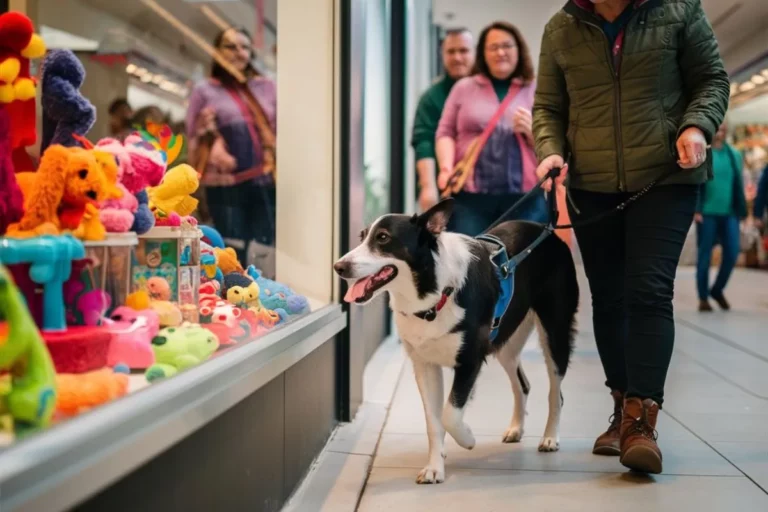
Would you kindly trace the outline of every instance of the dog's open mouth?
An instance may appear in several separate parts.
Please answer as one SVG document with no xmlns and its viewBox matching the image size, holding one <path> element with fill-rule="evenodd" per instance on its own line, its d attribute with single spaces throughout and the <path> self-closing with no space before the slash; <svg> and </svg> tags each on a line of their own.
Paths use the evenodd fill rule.
<svg viewBox="0 0 768 512">
<path fill-rule="evenodd" d="M 373 275 L 365 277 L 359 280 L 352 286 L 348 290 L 344 298 L 345 302 L 364 303 L 372 299 L 375 292 L 393 280 L 398 274 L 397 268 L 391 265 L 387 265 Z"/>
</svg>

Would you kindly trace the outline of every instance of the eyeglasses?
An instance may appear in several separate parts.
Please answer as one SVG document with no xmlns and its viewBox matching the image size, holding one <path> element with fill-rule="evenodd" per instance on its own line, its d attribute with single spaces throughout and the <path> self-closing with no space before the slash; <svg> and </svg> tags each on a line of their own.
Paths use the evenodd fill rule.
<svg viewBox="0 0 768 512">
<path fill-rule="evenodd" d="M 240 45 L 229 43 L 224 43 L 221 45 L 221 49 L 231 51 L 250 50 L 250 47 L 245 45 Z"/>
<path fill-rule="evenodd" d="M 500 49 L 507 51 L 517 48 L 517 45 L 511 41 L 507 41 L 509 42 L 491 44 L 486 46 L 486 51 L 493 53 L 497 52 Z"/>
</svg>

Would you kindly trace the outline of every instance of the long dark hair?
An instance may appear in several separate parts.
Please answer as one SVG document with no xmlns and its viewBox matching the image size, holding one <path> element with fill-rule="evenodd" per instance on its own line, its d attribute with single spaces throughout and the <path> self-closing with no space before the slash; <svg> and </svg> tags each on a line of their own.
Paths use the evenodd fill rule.
<svg viewBox="0 0 768 512">
<path fill-rule="evenodd" d="M 519 30 L 512 24 L 502 21 L 496 21 L 482 30 L 477 44 L 475 64 L 472 71 L 473 75 L 478 74 L 482 74 L 490 78 L 492 78 L 488 64 L 485 57 L 485 48 L 487 37 L 490 31 L 495 29 L 504 31 L 510 34 L 516 42 L 518 49 L 518 63 L 516 69 L 511 73 L 511 78 L 521 78 L 526 85 L 534 80 L 535 74 L 529 48 L 525 40 Z"/>
<path fill-rule="evenodd" d="M 236 84 L 237 80 L 222 66 L 214 59 L 211 69 L 211 77 L 216 79 L 225 84 L 232 85 Z M 213 44 L 216 49 L 219 50 L 223 41 L 225 34 L 231 30 L 233 30 L 245 36 L 252 43 L 252 38 L 250 34 L 245 28 L 231 27 L 218 33 L 214 40 Z M 258 75 L 257 71 L 250 62 L 249 62 L 244 72 L 245 76 L 248 78 Z M 251 59 L 253 58 L 253 49 L 250 49 Z"/>
</svg>

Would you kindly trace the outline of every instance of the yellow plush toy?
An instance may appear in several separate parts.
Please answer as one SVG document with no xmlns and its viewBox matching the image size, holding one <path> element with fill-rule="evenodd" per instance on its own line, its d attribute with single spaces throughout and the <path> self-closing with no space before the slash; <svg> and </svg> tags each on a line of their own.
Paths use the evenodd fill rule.
<svg viewBox="0 0 768 512">
<path fill-rule="evenodd" d="M 222 272 L 224 276 L 231 273 L 243 273 L 244 270 L 238 259 L 235 249 L 229 247 L 225 249 L 214 248 L 214 252 L 216 257 L 218 267 Z"/>
<path fill-rule="evenodd" d="M 168 216 L 173 212 L 182 217 L 190 215 L 198 207 L 198 200 L 190 196 L 199 188 L 199 178 L 196 170 L 187 164 L 181 164 L 167 171 L 161 182 L 158 186 L 147 189 L 150 209 L 158 216 Z"/>
</svg>

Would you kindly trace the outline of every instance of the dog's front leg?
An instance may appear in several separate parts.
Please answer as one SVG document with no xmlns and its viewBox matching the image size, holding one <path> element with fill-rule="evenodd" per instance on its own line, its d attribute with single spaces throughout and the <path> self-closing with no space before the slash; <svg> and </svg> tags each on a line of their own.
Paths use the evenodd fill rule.
<svg viewBox="0 0 768 512">
<path fill-rule="evenodd" d="M 429 444 L 429 461 L 427 466 L 422 469 L 417 478 L 417 483 L 421 484 L 442 483 L 445 477 L 444 458 L 444 444 L 445 430 L 441 421 L 443 397 L 443 380 L 442 369 L 438 366 L 413 359 L 413 364 L 415 376 L 422 400 L 424 408 Z"/>
<path fill-rule="evenodd" d="M 470 450 L 475 447 L 475 438 L 470 428 L 464 421 L 464 412 L 480 371 L 480 365 L 468 361 L 459 363 L 455 370 L 453 385 L 442 415 L 442 421 L 446 430 L 461 447 Z"/>
</svg>

